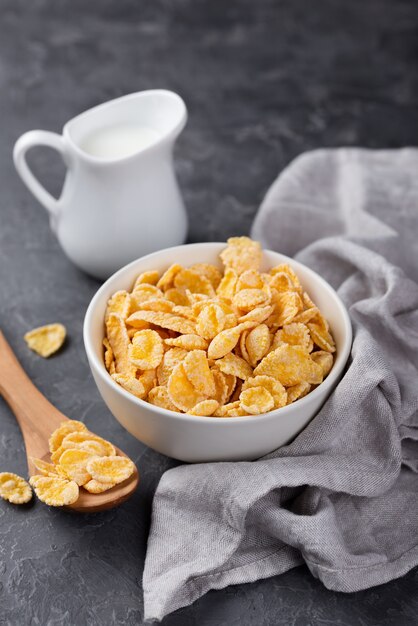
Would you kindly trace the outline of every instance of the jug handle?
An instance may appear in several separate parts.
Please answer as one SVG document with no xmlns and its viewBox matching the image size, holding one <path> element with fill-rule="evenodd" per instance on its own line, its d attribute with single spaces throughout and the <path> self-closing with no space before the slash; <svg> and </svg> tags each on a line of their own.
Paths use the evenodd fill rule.
<svg viewBox="0 0 418 626">
<path fill-rule="evenodd" d="M 26 153 L 30 148 L 38 146 L 44 146 L 52 148 L 58 151 L 61 155 L 66 165 L 68 165 L 68 154 L 64 140 L 62 136 L 52 132 L 40 130 L 33 130 L 23 134 L 16 142 L 13 151 L 13 158 L 16 169 L 26 186 L 43 206 L 54 216 L 58 216 L 58 207 L 59 201 L 45 189 L 34 175 L 28 165 L 26 159 Z"/>
</svg>

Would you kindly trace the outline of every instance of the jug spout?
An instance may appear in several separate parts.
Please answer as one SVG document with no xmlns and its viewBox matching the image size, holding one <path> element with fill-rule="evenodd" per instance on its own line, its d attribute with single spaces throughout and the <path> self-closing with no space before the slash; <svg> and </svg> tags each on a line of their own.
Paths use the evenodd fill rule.
<svg viewBox="0 0 418 626">
<path fill-rule="evenodd" d="M 116 161 L 127 158 L 154 148 L 161 144 L 173 143 L 184 127 L 187 120 L 187 110 L 184 102 L 180 96 L 167 90 L 150 90 L 127 95 L 96 107 L 78 116 L 64 126 L 64 135 L 79 156 L 90 161 Z"/>
</svg>

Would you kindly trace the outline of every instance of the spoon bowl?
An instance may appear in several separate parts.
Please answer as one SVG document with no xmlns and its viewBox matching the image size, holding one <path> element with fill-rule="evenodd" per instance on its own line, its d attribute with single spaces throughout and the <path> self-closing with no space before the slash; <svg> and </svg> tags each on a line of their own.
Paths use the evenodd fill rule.
<svg viewBox="0 0 418 626">
<path fill-rule="evenodd" d="M 50 463 L 50 454 L 48 440 L 51 434 L 63 422 L 69 419 L 49 402 L 34 385 L 25 373 L 1 331 L 0 332 L 0 393 L 13 411 L 20 427 L 24 440 L 28 464 L 28 474 L 32 476 L 39 473 L 30 458 L 38 458 Z M 61 508 L 84 513 L 91 513 L 98 512 L 113 508 L 123 503 L 133 494 L 137 487 L 139 480 L 139 475 L 136 466 L 135 471 L 127 480 L 100 494 L 93 494 L 81 489 L 77 502 Z M 124 452 L 116 447 L 116 453 L 121 456 L 127 456 Z"/>
<path fill-rule="evenodd" d="M 102 493 L 94 494 L 80 488 L 79 497 L 75 503 L 62 507 L 64 509 L 82 513 L 92 513 L 104 511 L 115 507 L 127 501 L 136 489 L 139 481 L 139 474 L 136 465 L 133 474 L 126 480 L 116 485 L 112 488 Z M 30 458 L 28 458 L 29 477 L 40 473 L 33 464 Z M 42 457 L 38 457 L 47 462 L 51 462 L 49 449 Z M 127 457 L 127 455 L 122 451 L 114 445 L 117 455 Z"/>
</svg>

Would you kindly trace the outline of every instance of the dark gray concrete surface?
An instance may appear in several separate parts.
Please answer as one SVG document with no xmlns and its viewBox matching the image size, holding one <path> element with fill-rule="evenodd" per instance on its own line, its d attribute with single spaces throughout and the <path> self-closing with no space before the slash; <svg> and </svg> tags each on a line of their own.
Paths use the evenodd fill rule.
<svg viewBox="0 0 418 626">
<path fill-rule="evenodd" d="M 58 131 L 70 117 L 98 103 L 140 89 L 164 87 L 180 92 L 189 107 L 190 119 L 176 150 L 176 163 L 190 218 L 190 241 L 221 240 L 233 234 L 247 233 L 260 200 L 276 174 L 295 156 L 308 149 L 324 146 L 357 145 L 372 147 L 394 147 L 418 144 L 418 6 L 415 0 L 323 0 L 314 3 L 309 0 L 155 0 L 151 2 L 128 0 L 0 0 L 0 325 L 32 380 L 60 410 L 120 445 L 137 463 L 143 480 L 134 498 L 119 509 L 92 516 L 73 515 L 36 503 L 20 508 L 0 502 L 0 625 L 138 625 L 143 619 L 141 581 L 153 493 L 162 472 L 175 463 L 147 448 L 122 430 L 103 404 L 89 372 L 82 341 L 82 321 L 87 306 L 99 283 L 81 273 L 66 260 L 49 229 L 46 212 L 32 198 L 14 172 L 10 153 L 19 134 L 34 127 Z M 418 623 L 418 570 L 385 585 L 359 593 L 344 595 L 326 590 L 303 566 L 281 576 L 212 593 L 165 619 L 165 626 L 311 626 L 315 625 L 364 626 L 412 625 Z M 49 360 L 42 360 L 26 348 L 21 336 L 31 327 L 58 320 L 68 327 L 69 339 L 64 350 Z M 26 474 L 23 442 L 9 408 L 0 399 L 0 469 Z M 64 170 L 53 153 L 39 150 L 33 157 L 35 170 L 49 188 L 58 194 Z"/>
</svg>

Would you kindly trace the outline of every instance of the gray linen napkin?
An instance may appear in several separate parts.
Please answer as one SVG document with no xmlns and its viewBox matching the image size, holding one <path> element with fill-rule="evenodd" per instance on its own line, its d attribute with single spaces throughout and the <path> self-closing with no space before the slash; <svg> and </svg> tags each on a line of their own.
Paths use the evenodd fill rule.
<svg viewBox="0 0 418 626">
<path fill-rule="evenodd" d="M 161 619 L 167 614 L 196 600 L 208 591 L 276 575 L 304 562 L 328 589 L 349 592 L 377 585 L 404 574 L 418 563 L 418 151 L 407 149 L 396 151 L 371 151 L 355 149 L 313 151 L 296 159 L 271 186 L 255 220 L 252 235 L 266 247 L 295 257 L 324 276 L 337 290 L 350 312 L 354 333 L 352 356 L 343 379 L 317 416 L 293 443 L 255 462 L 216 463 L 181 466 L 164 473 L 155 495 L 143 582 L 146 620 Z"/>
</svg>

